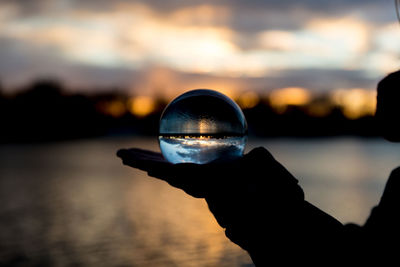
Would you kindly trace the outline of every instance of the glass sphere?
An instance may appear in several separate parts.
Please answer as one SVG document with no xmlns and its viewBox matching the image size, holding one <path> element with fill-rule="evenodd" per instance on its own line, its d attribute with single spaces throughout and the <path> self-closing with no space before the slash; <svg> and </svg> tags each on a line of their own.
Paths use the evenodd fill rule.
<svg viewBox="0 0 400 267">
<path fill-rule="evenodd" d="M 238 105 L 232 100 L 226 96 L 216 91 L 205 89 L 196 89 L 185 93 L 174 99 L 164 110 L 161 116 L 159 130 L 159 142 L 161 151 L 165 159 L 172 163 L 189 163 L 204 164 L 219 159 L 226 160 L 242 156 L 244 151 L 247 139 L 247 123 L 244 114 Z"/>
</svg>

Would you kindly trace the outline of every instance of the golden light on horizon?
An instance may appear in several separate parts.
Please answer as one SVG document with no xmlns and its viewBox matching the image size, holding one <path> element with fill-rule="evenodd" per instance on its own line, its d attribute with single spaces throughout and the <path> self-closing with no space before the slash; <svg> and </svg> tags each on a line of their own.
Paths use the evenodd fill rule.
<svg viewBox="0 0 400 267">
<path fill-rule="evenodd" d="M 237 101 L 239 105 L 242 109 L 249 109 L 254 107 L 260 102 L 260 98 L 258 94 L 257 93 L 252 91 L 249 91 L 242 94 Z"/>
<path fill-rule="evenodd" d="M 207 133 L 209 131 L 210 125 L 208 121 L 207 120 L 203 120 L 203 119 L 198 122 L 199 133 Z"/>
<path fill-rule="evenodd" d="M 307 89 L 299 87 L 288 87 L 286 88 L 278 89 L 271 92 L 269 96 L 270 103 L 273 108 L 279 113 L 285 112 L 287 106 L 302 106 L 308 104 L 311 100 L 311 93 Z"/>
<path fill-rule="evenodd" d="M 146 96 L 138 96 L 129 100 L 128 107 L 129 111 L 134 115 L 138 117 L 144 117 L 148 115 L 154 111 L 156 107 L 156 105 L 155 101 L 152 97 Z"/>
<path fill-rule="evenodd" d="M 113 101 L 100 102 L 97 104 L 97 108 L 100 112 L 104 114 L 109 115 L 115 118 L 118 118 L 122 116 L 126 113 L 126 106 L 124 101 L 120 100 L 111 100 Z"/>
<path fill-rule="evenodd" d="M 313 117 L 324 117 L 331 113 L 333 108 L 333 107 L 332 103 L 324 102 L 323 101 L 319 102 L 311 103 L 311 104 L 307 106 L 306 110 L 307 114 Z"/>
<path fill-rule="evenodd" d="M 331 96 L 333 103 L 340 107 L 344 115 L 349 119 L 357 119 L 361 117 L 370 115 L 371 116 L 375 114 L 376 106 L 376 94 L 377 94 L 375 90 L 368 90 L 360 88 L 353 88 L 351 89 L 339 89 L 332 92 Z"/>
</svg>

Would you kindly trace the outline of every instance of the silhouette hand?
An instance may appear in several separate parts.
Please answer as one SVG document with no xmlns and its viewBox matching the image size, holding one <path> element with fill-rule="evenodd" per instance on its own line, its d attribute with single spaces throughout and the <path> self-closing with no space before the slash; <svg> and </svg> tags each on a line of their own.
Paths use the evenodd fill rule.
<svg viewBox="0 0 400 267">
<path fill-rule="evenodd" d="M 117 152 L 117 156 L 121 158 L 124 164 L 148 172 L 149 176 L 155 177 L 165 181 L 173 186 L 181 189 L 196 198 L 203 198 L 211 195 L 216 192 L 225 194 L 227 190 L 220 192 L 221 188 L 239 190 L 243 194 L 245 190 L 257 190 L 261 191 L 274 189 L 274 184 L 278 185 L 282 188 L 294 190 L 293 192 L 286 192 L 289 198 L 298 198 L 298 200 L 304 200 L 304 195 L 300 187 L 297 186 L 298 181 L 281 165 L 277 162 L 267 150 L 263 148 L 256 148 L 246 155 L 239 159 L 227 162 L 217 161 L 202 165 L 190 163 L 172 164 L 166 161 L 160 153 L 150 151 L 136 148 L 130 149 L 122 149 Z M 276 188 L 268 195 L 278 195 Z M 243 185 L 250 186 L 258 185 L 253 188 L 244 188 Z M 267 171 L 269 177 L 263 177 Z M 287 199 L 281 195 L 276 197 Z M 268 187 L 259 187 L 268 185 Z"/>
<path fill-rule="evenodd" d="M 151 176 L 161 179 L 195 197 L 200 198 L 205 198 L 211 211 L 220 225 L 225 229 L 226 236 L 232 241 L 248 251 L 256 264 L 263 262 L 265 250 L 269 251 L 276 256 L 286 253 L 300 253 L 300 247 L 308 240 L 312 240 L 314 245 L 320 242 L 330 242 L 342 226 L 338 221 L 315 207 L 304 200 L 304 194 L 296 179 L 264 148 L 256 148 L 241 158 L 227 162 L 217 161 L 201 165 L 189 163 L 172 164 L 164 160 L 160 153 L 135 148 L 119 150 L 117 154 L 122 159 L 124 164 L 146 171 Z"/>
</svg>

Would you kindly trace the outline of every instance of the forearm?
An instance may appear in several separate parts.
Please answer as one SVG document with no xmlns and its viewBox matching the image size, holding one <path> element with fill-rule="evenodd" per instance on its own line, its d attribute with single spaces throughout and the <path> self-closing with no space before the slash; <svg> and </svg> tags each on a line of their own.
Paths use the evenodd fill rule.
<svg viewBox="0 0 400 267">
<path fill-rule="evenodd" d="M 232 224 L 226 225 L 226 234 L 229 239 L 240 246 L 248 252 L 256 266 L 268 266 L 269 263 L 280 262 L 283 264 L 297 263 L 309 263 L 316 259 L 316 255 L 322 256 L 323 255 L 328 258 L 339 255 L 344 255 L 343 247 L 344 235 L 344 226 L 334 218 L 309 203 L 305 201 L 294 210 L 283 211 L 278 214 L 274 214 L 267 212 L 255 216 L 242 225 Z"/>
</svg>

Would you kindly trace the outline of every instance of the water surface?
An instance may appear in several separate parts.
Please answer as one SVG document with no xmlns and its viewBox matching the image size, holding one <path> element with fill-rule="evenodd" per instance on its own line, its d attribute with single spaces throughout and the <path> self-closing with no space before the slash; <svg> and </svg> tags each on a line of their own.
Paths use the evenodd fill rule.
<svg viewBox="0 0 400 267">
<path fill-rule="evenodd" d="M 157 138 L 113 138 L 35 145 L 0 145 L 0 265 L 47 266 L 251 266 L 251 261 L 246 253 L 226 239 L 223 232 L 209 212 L 203 200 L 193 198 L 161 181 L 147 177 L 145 173 L 122 165 L 115 153 L 118 148 L 138 147 L 158 150 Z M 306 199 L 344 222 L 364 223 L 371 209 L 378 201 L 390 171 L 400 164 L 400 146 L 378 139 L 360 139 L 344 138 L 309 140 L 282 139 L 268 140 L 250 140 L 247 151 L 256 146 L 264 146 L 298 178 L 306 193 Z"/>
</svg>

